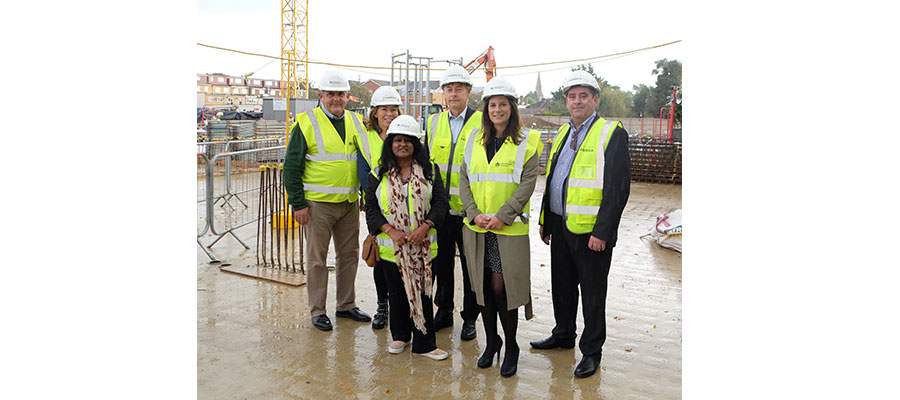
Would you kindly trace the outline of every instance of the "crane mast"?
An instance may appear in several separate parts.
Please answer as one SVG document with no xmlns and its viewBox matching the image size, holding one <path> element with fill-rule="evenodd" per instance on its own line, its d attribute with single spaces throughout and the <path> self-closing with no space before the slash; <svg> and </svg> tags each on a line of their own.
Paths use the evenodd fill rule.
<svg viewBox="0 0 900 400">
<path fill-rule="evenodd" d="M 295 98 L 305 98 L 308 93 L 309 86 L 308 77 L 308 37 L 307 33 L 308 15 L 308 0 L 283 0 L 281 16 L 281 59 L 282 63 L 281 70 L 281 85 L 282 93 L 286 99 L 287 109 L 285 113 L 286 124 L 285 129 L 285 137 L 289 136 L 289 130 L 292 122 L 290 116 L 290 99 Z"/>
</svg>

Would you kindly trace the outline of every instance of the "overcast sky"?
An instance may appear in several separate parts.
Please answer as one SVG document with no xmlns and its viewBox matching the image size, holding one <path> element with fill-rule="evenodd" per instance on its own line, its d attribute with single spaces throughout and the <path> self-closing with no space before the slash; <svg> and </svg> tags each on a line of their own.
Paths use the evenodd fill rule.
<svg viewBox="0 0 900 400">
<path fill-rule="evenodd" d="M 678 15 L 660 10 L 673 8 L 671 2 L 648 2 L 632 6 L 630 2 L 538 1 L 503 2 L 461 1 L 451 3 L 402 0 L 382 3 L 367 1 L 313 1 L 309 2 L 308 40 L 310 60 L 352 65 L 391 67 L 391 55 L 409 51 L 413 56 L 430 57 L 436 60 L 461 59 L 467 64 L 490 46 L 494 47 L 497 66 L 504 67 L 587 58 L 654 46 L 682 39 L 674 22 Z M 281 49 L 281 0 L 240 1 L 236 0 L 197 0 L 196 36 L 199 43 L 279 57 Z M 675 44 L 619 58 L 593 62 L 595 73 L 626 91 L 636 84 L 656 85 L 652 73 L 656 60 L 664 58 L 683 60 L 684 42 Z M 196 72 L 201 73 L 218 72 L 231 75 L 240 75 L 251 72 L 258 78 L 280 79 L 280 61 L 196 46 Z M 520 96 L 534 90 L 539 70 L 545 98 L 557 89 L 575 62 L 524 68 L 499 69 L 497 75 L 511 78 Z M 390 70 L 342 69 L 350 79 L 390 79 Z M 308 76 L 314 87 L 329 66 L 310 64 Z M 483 86 L 485 82 L 484 70 L 472 74 L 475 86 Z M 443 71 L 432 71 L 431 79 L 439 79 Z M 433 63 L 431 68 L 446 68 L 447 63 Z"/>
</svg>

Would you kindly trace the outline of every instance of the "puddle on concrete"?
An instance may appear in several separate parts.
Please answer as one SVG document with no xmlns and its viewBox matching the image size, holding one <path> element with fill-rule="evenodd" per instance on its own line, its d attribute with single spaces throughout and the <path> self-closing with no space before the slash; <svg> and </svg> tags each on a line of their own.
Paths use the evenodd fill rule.
<svg viewBox="0 0 900 400">
<path fill-rule="evenodd" d="M 408 352 L 394 356 L 385 351 L 391 340 L 389 329 L 373 330 L 369 324 L 334 317 L 334 275 L 330 277 L 327 310 L 335 329 L 322 333 L 310 325 L 305 289 L 221 272 L 201 250 L 197 250 L 198 285 L 197 298 L 198 322 L 198 397 L 204 399 L 233 398 L 347 398 L 370 399 L 395 398 L 597 398 L 611 399 L 624 398 L 681 399 L 682 296 L 681 255 L 640 237 L 650 229 L 658 215 L 681 207 L 681 186 L 633 183 L 629 203 L 623 216 L 609 280 L 607 307 L 608 336 L 599 372 L 593 377 L 578 380 L 572 373 L 582 354 L 577 350 L 533 351 L 527 342 L 545 338 L 553 327 L 550 281 L 549 247 L 537 240 L 537 225 L 532 225 L 532 292 L 536 317 L 529 321 L 519 318 L 518 343 L 521 349 L 517 375 L 511 378 L 501 378 L 498 363 L 484 370 L 475 365 L 485 345 L 480 318 L 477 323 L 478 338 L 464 343 L 459 338 L 461 321 L 457 313 L 454 327 L 437 332 L 437 345 L 451 354 L 446 361 L 434 361 Z M 376 299 L 371 269 L 360 261 L 356 283 L 357 306 L 374 315 Z M 255 251 L 246 251 L 231 238 L 224 238 L 211 249 L 216 258 L 237 265 L 255 262 Z M 531 204 L 537 214 L 544 180 L 541 176 Z M 255 243 L 255 225 L 243 233 L 246 243 Z M 456 304 L 462 302 L 461 284 L 457 284 Z M 457 266 L 457 282 L 461 282 L 462 276 Z M 578 329 L 584 325 L 579 315 Z"/>
</svg>

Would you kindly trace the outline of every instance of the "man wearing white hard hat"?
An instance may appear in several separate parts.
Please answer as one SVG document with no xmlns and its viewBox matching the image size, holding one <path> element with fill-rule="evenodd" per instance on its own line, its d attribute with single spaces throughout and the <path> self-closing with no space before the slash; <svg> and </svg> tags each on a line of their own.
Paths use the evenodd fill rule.
<svg viewBox="0 0 900 400">
<path fill-rule="evenodd" d="M 459 173 L 464 151 L 466 134 L 481 126 L 482 113 L 468 107 L 468 99 L 472 86 L 469 74 L 463 67 L 453 64 L 446 70 L 441 81 L 444 98 L 450 109 L 431 117 L 426 125 L 426 141 L 432 161 L 440 167 L 442 181 L 447 189 L 450 209 L 446 221 L 438 231 L 438 255 L 435 264 L 435 276 L 437 285 L 434 302 L 438 309 L 435 315 L 435 329 L 439 330 L 453 325 L 455 261 L 457 246 L 463 275 L 463 303 L 460 312 L 463 322 L 460 336 L 462 340 L 471 340 L 476 337 L 475 322 L 479 314 L 479 309 L 470 284 L 461 233 L 463 224 L 462 203 L 459 196 Z"/>
<path fill-rule="evenodd" d="M 606 335 L 605 308 L 608 276 L 619 223 L 629 195 L 630 187 L 630 159 L 628 149 L 628 134 L 619 121 L 608 121 L 597 115 L 600 88 L 595 78 L 588 71 L 573 71 L 564 82 L 563 87 L 567 108 L 573 119 L 561 127 L 553 143 L 547 168 L 547 177 L 540 218 L 540 234 L 543 241 L 551 247 L 551 285 L 555 324 L 550 337 L 530 343 L 533 349 L 574 348 L 576 335 L 576 319 L 580 284 L 584 327 L 579 343 L 582 359 L 573 371 L 576 377 L 585 378 L 594 374 L 599 366 Z"/>
<path fill-rule="evenodd" d="M 383 142 L 387 136 L 391 122 L 402 113 L 399 107 L 402 103 L 400 95 L 393 87 L 383 86 L 375 90 L 371 98 L 371 109 L 368 117 L 365 122 L 366 131 L 355 137 L 358 149 L 357 163 L 358 175 L 363 193 L 361 200 L 365 200 L 364 194 L 370 173 L 378 166 L 381 157 Z M 387 322 L 389 313 L 388 290 L 381 264 L 376 264 L 373 268 L 373 278 L 375 283 L 378 306 L 372 322 L 372 328 L 382 330 Z"/>
<path fill-rule="evenodd" d="M 332 323 L 326 313 L 328 278 L 326 260 L 329 244 L 333 236 L 336 255 L 335 277 L 336 281 L 336 316 L 362 322 L 371 322 L 371 317 L 355 305 L 355 280 L 359 258 L 359 181 L 357 173 L 357 146 L 354 137 L 365 133 L 359 114 L 344 109 L 349 99 L 350 83 L 341 71 L 331 70 L 323 75 L 319 89 L 320 106 L 298 115 L 292 127 L 284 163 L 284 179 L 289 203 L 293 210 L 293 217 L 300 224 L 305 226 L 307 265 L 307 284 L 308 300 L 312 322 L 317 329 L 327 331 L 332 329 Z"/>
<path fill-rule="evenodd" d="M 437 232 L 435 228 L 443 222 L 448 205 L 447 198 L 438 167 L 431 162 L 421 141 L 421 130 L 413 117 L 402 115 L 394 119 L 389 126 L 377 167 L 368 182 L 366 193 L 366 222 L 370 233 L 376 237 L 380 259 L 377 264 L 384 272 L 389 292 L 390 310 L 390 330 L 393 341 L 387 349 L 390 354 L 400 354 L 412 342 L 411 352 L 436 360 L 447 359 L 447 351 L 437 349 L 432 309 L 432 262 L 438 253 Z"/>
</svg>

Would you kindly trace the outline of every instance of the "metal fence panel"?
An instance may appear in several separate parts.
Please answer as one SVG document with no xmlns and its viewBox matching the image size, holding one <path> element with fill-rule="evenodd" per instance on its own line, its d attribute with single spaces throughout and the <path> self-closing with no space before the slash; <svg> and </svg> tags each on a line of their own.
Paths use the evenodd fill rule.
<svg viewBox="0 0 900 400">
<path fill-rule="evenodd" d="M 262 218 L 267 221 L 272 214 L 260 212 L 260 184 L 262 167 L 282 165 L 286 148 L 284 137 L 250 139 L 246 140 L 229 140 L 206 142 L 198 142 L 197 193 L 198 244 L 214 262 L 214 257 L 206 250 L 217 243 L 224 235 L 231 235 L 247 249 L 251 248 L 234 231 L 240 228 L 255 223 Z M 200 238 L 210 233 L 216 237 L 211 243 L 205 246 L 200 242 Z"/>
</svg>

